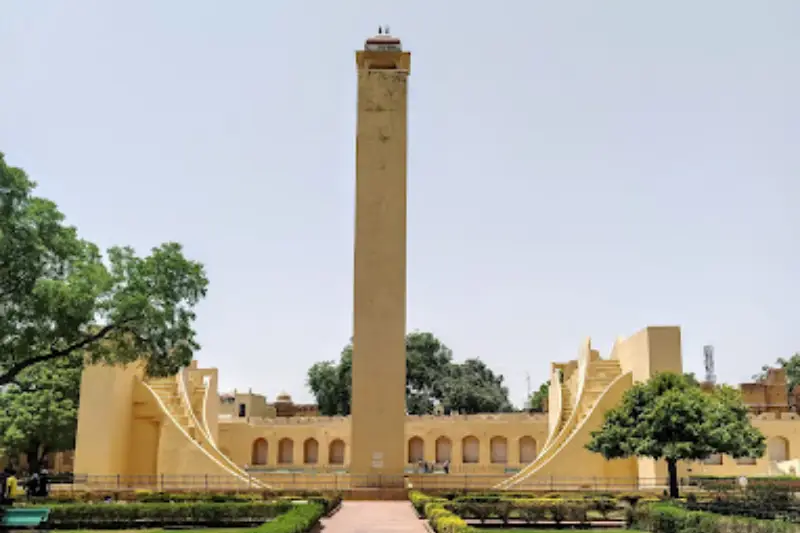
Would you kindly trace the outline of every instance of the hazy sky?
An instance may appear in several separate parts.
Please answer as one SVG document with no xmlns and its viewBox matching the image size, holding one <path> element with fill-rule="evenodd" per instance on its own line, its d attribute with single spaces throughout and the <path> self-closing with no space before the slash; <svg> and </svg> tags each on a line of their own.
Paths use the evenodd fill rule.
<svg viewBox="0 0 800 533">
<path fill-rule="evenodd" d="M 208 265 L 209 296 L 199 309 L 200 364 L 219 367 L 222 389 L 251 388 L 272 398 L 283 389 L 306 401 L 305 372 L 313 362 L 336 357 L 351 335 L 356 74 L 353 53 L 383 23 L 410 49 L 408 327 L 435 332 L 461 358 L 480 357 L 506 376 L 515 403 L 523 400 L 528 372 L 535 385 L 545 379 L 550 361 L 574 358 L 581 339 L 589 335 L 604 356 L 617 336 L 628 336 L 646 325 L 682 325 L 685 368 L 702 374 L 702 345 L 714 344 L 720 380 L 746 380 L 764 363 L 800 350 L 800 3 L 796 1 L 557 2 L 305 1 L 0 1 L 0 152 L 40 183 L 39 194 L 55 200 L 84 236 L 104 246 L 129 243 L 142 253 L 167 239 L 184 243 L 188 255 Z"/>
</svg>

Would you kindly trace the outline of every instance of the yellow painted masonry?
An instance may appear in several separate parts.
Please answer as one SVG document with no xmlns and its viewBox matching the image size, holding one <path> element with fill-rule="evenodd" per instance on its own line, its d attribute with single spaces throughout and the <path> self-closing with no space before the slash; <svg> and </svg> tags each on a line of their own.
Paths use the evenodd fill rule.
<svg viewBox="0 0 800 533">
<path fill-rule="evenodd" d="M 92 366 L 83 373 L 74 467 L 77 483 L 106 488 L 299 488 L 332 489 L 413 486 L 450 488 L 561 489 L 592 487 L 628 490 L 632 488 L 664 485 L 666 464 L 634 459 L 606 461 L 584 449 L 592 431 L 599 427 L 605 414 L 634 383 L 647 380 L 660 371 L 682 372 L 681 335 L 679 327 L 649 327 L 616 342 L 606 359 L 586 339 L 580 346 L 576 360 L 552 364 L 547 413 L 410 416 L 405 415 L 406 224 L 407 85 L 411 58 L 397 39 L 383 33 L 366 41 L 364 49 L 356 53 L 358 91 L 352 417 L 320 417 L 314 405 L 295 405 L 288 394 L 281 393 L 270 404 L 265 396 L 249 392 L 219 395 L 217 370 L 197 368 L 196 362 L 170 378 L 148 379 L 139 367 Z M 681 464 L 679 474 L 777 474 L 797 471 L 800 446 L 800 422 L 792 404 L 799 394 L 786 395 L 784 374 L 772 371 L 765 382 L 742 385 L 743 398 L 752 406 L 754 423 L 770 439 L 766 456 L 749 464 L 724 457 L 711 457 L 702 464 Z M 422 473 L 424 463 L 434 463 L 439 473 Z"/>
<path fill-rule="evenodd" d="M 406 198 L 407 82 L 410 71 L 410 54 L 401 50 L 399 41 L 385 35 L 366 40 L 365 50 L 356 53 L 358 84 L 356 161 L 356 200 L 354 256 L 354 320 L 352 374 L 352 415 L 349 427 L 353 451 L 349 467 L 356 485 L 389 485 L 389 478 L 402 488 L 405 463 L 403 442 L 406 387 Z"/>
<path fill-rule="evenodd" d="M 77 478 L 96 485 L 118 484 L 127 487 L 156 487 L 165 483 L 174 488 L 248 487 L 347 488 L 363 485 L 353 470 L 351 417 L 253 416 L 232 408 L 219 415 L 219 406 L 227 400 L 216 391 L 216 369 L 198 369 L 194 363 L 172 379 L 146 379 L 138 367 L 123 368 L 100 366 L 87 368 L 82 381 L 75 468 Z M 521 413 L 435 416 L 403 416 L 403 432 L 400 441 L 405 482 L 429 487 L 456 488 L 540 489 L 554 486 L 560 489 L 600 486 L 623 489 L 664 485 L 664 466 L 649 460 L 606 460 L 584 449 L 591 431 L 600 426 L 605 411 L 614 406 L 634 381 L 641 381 L 660 371 L 681 371 L 680 329 L 676 327 L 648 327 L 629 338 L 618 340 L 608 358 L 601 358 L 588 339 L 581 346 L 576 360 L 552 365 L 552 379 L 551 412 L 544 414 Z M 769 438 L 766 456 L 750 464 L 724 456 L 681 466 L 681 475 L 775 475 L 796 472 L 800 445 L 800 417 L 788 407 L 751 414 L 753 423 Z M 269 412 L 264 395 L 239 395 L 238 400 L 258 412 Z M 442 465 L 448 461 L 451 473 L 419 474 L 419 461 Z M 779 375 L 770 386 L 785 387 L 785 380 Z M 757 384 L 745 384 L 743 389 L 752 389 Z"/>
</svg>

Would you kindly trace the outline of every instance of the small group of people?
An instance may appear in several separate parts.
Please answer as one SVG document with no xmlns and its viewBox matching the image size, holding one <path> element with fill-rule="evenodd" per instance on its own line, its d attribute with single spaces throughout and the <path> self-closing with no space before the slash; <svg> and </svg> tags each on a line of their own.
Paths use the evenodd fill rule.
<svg viewBox="0 0 800 533">
<path fill-rule="evenodd" d="M 16 470 L 11 466 L 6 466 L 0 474 L 0 505 L 5 506 L 11 506 L 14 502 L 21 494 L 20 485 Z M 36 497 L 45 497 L 49 496 L 50 482 L 48 471 L 43 469 L 30 475 L 24 483 L 24 491 L 28 499 Z"/>
<path fill-rule="evenodd" d="M 431 473 L 435 472 L 436 464 L 427 461 L 419 460 L 418 465 L 418 473 Z M 449 474 L 450 468 L 450 464 L 449 460 L 445 460 L 441 466 L 442 470 L 445 474 Z"/>
</svg>

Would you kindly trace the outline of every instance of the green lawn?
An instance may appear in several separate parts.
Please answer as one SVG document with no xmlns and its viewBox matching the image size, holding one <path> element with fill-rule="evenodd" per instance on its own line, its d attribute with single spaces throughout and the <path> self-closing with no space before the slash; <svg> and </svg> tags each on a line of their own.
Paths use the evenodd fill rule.
<svg viewBox="0 0 800 533">
<path fill-rule="evenodd" d="M 161 529 L 146 529 L 124 530 L 59 530 L 58 533 L 177 533 L 193 533 L 197 532 L 208 533 L 242 533 L 254 528 L 244 527 L 246 528 L 202 529 L 173 529 L 169 530 Z"/>
<path fill-rule="evenodd" d="M 583 532 L 591 531 L 609 533 L 644 533 L 626 529 L 608 529 L 604 528 L 586 529 L 571 529 L 565 528 L 554 530 L 532 529 L 509 528 L 505 529 L 495 528 L 487 528 L 483 529 L 479 528 L 477 529 L 485 531 L 524 533 L 563 533 L 571 531 L 585 531 Z"/>
</svg>

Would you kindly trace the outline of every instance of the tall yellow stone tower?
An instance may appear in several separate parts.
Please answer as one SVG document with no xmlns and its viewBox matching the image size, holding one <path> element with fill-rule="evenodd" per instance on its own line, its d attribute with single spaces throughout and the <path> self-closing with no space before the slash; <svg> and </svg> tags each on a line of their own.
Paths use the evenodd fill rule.
<svg viewBox="0 0 800 533">
<path fill-rule="evenodd" d="M 410 71 L 410 53 L 403 51 L 400 40 L 389 35 L 388 28 L 365 42 L 364 50 L 357 51 L 358 85 L 356 163 L 356 215 L 354 273 L 354 320 L 352 378 L 352 433 L 350 466 L 353 484 L 361 486 L 402 486 L 405 463 L 405 439 L 404 435 L 406 362 L 405 345 L 406 311 L 406 164 L 407 142 L 407 81 Z"/>
</svg>

